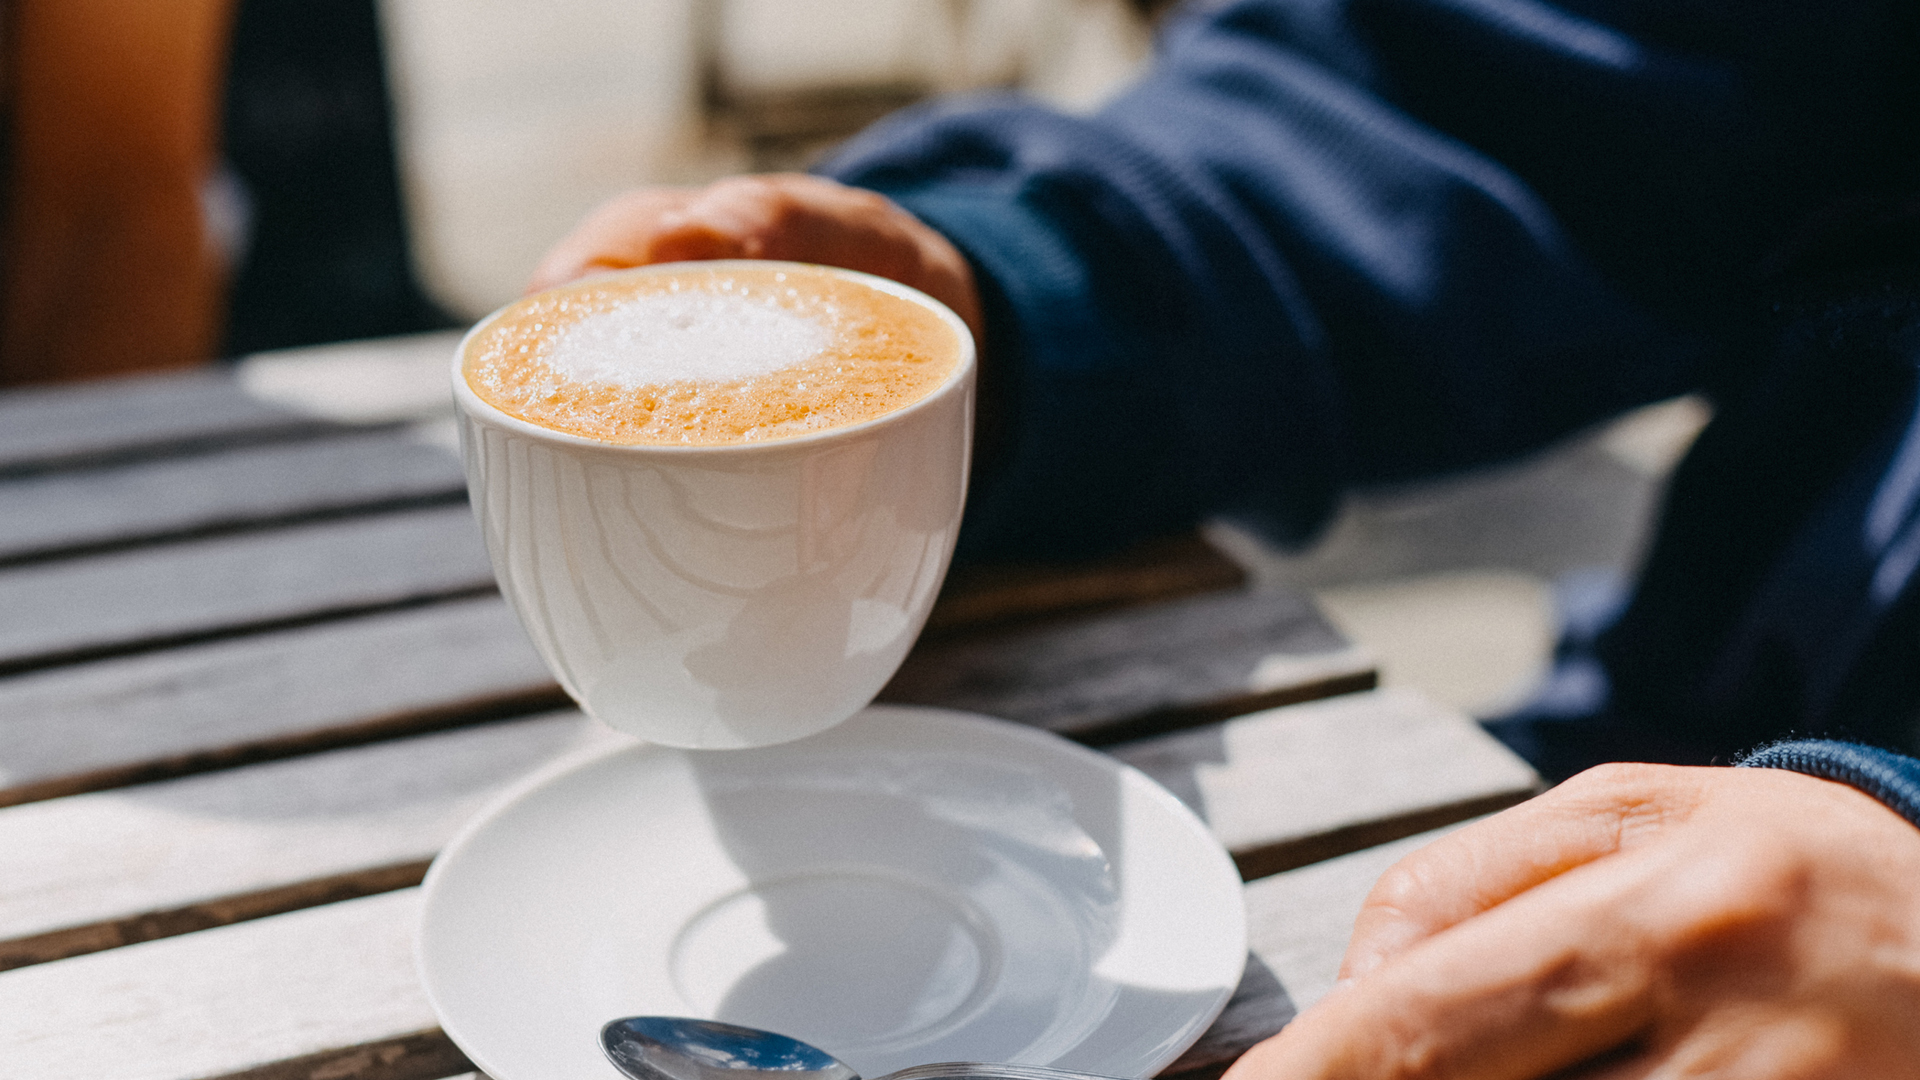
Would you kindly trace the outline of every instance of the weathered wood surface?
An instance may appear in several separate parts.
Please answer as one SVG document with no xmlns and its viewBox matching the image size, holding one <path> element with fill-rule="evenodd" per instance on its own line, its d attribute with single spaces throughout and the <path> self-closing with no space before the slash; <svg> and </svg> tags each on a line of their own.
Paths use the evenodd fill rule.
<svg viewBox="0 0 1920 1080">
<path fill-rule="evenodd" d="M 0 477 L 323 434 L 355 425 L 389 423 L 431 415 L 449 409 L 449 367 L 456 335 L 440 333 L 266 354 L 247 358 L 232 369 L 213 367 L 184 373 L 100 381 L 83 385 L 11 390 L 0 396 Z"/>
<path fill-rule="evenodd" d="M 324 423 L 287 407 L 253 398 L 225 373 L 210 369 L 182 374 L 129 378 L 71 386 L 11 390 L 0 396 L 0 475 L 48 467 L 112 460 L 136 453 L 159 453 L 174 449 L 205 446 L 215 440 L 229 440 L 320 429 Z"/>
<path fill-rule="evenodd" d="M 1518 803 L 1540 789 L 1539 775 L 1468 718 L 1410 691 L 1394 689 L 1347 695 L 1247 716 L 1223 723 L 1112 748 L 1116 756 L 1147 773 L 1195 809 L 1232 853 L 1245 878 L 1251 880 Z"/>
<path fill-rule="evenodd" d="M 351 890 L 350 877 L 430 857 L 477 807 L 551 759 L 624 741 L 575 712 L 324 753 L 126 789 L 0 809 L 0 968 L 21 966 L 147 937 L 272 913 L 274 904 L 295 901 L 254 896 L 317 878 Z M 1380 827 L 1410 820 L 1442 822 L 1523 797 L 1537 783 L 1532 771 L 1462 716 L 1399 692 L 1266 711 L 1213 728 L 1120 749 L 1122 759 L 1138 762 L 1197 809 L 1243 867 L 1258 873 L 1282 863 L 1273 854 L 1302 848 L 1331 855 L 1380 839 Z M 1434 753 L 1449 754 L 1446 768 L 1433 768 Z"/>
<path fill-rule="evenodd" d="M 935 639 L 916 649 L 880 696 L 882 701 L 948 705 L 1031 724 L 1102 746 L 1270 706 L 1372 687 L 1376 678 L 1370 656 L 1348 644 L 1302 593 L 1240 589 L 1223 594 L 1094 615 L 981 638 Z"/>
<path fill-rule="evenodd" d="M 0 1065 L 0 1077 L 436 1080 L 471 1068 L 435 1027 L 411 969 L 411 934 L 424 862 L 480 804 L 550 760 L 620 739 L 573 713 L 530 716 L 560 699 L 497 596 L 450 457 L 400 427 L 447 414 L 446 373 L 453 335 L 251 358 L 230 375 L 206 373 L 0 397 L 0 676 L 0 966 Z M 1087 567 L 1001 568 L 956 577 L 890 696 L 1003 714 L 1103 746 L 1373 683 L 1372 667 L 1298 597 L 1244 591 L 1239 570 L 1191 537 Z M 1463 719 L 1392 695 L 1364 695 L 1354 709 L 1279 709 L 1119 748 L 1202 811 L 1249 875 L 1267 874 L 1511 801 L 1531 789 L 1531 775 Z M 1198 1079 L 1276 1028 L 1326 981 L 1374 865 L 1326 862 L 1264 879 L 1248 893 L 1294 879 L 1312 917 L 1285 908 L 1288 892 L 1254 920 L 1256 960 L 1227 1015 L 1176 1068 Z M 1118 611 L 1099 609 L 1199 594 L 1205 597 Z"/>
<path fill-rule="evenodd" d="M 410 943 L 419 903 L 417 890 L 405 889 L 0 974 L 0 1077 L 42 1080 L 179 1080 L 247 1073 L 261 1078 L 291 1075 L 278 1065 L 305 1056 L 304 1071 L 341 1080 L 388 1080 L 445 1075 L 470 1069 L 447 1055 L 413 968 Z M 1253 958 L 1250 978 L 1220 1023 L 1170 1071 L 1204 1076 L 1280 1026 L 1331 987 L 1355 911 L 1374 879 L 1397 858 L 1430 838 L 1423 836 L 1263 880 L 1247 888 Z M 423 1061 L 434 1063 L 425 1071 L 408 1071 Z"/>
<path fill-rule="evenodd" d="M 464 502 L 465 483 L 457 453 L 427 442 L 418 431 L 384 429 L 202 454 L 133 461 L 111 467 L 57 472 L 0 482 L 0 566 L 36 558 L 73 557 L 109 547 L 428 501 Z"/>
<path fill-rule="evenodd" d="M 85 664 L 58 667 L 0 679 L 0 806 L 103 789 L 568 704 L 502 598 L 484 596 Z"/>
<path fill-rule="evenodd" d="M 1005 626 L 1037 618 L 1130 605 L 1138 605 L 1239 587 L 1248 580 L 1245 570 L 1196 533 L 1147 542 L 1107 558 L 1080 563 L 992 565 L 955 568 L 950 574 L 922 635 L 929 641 L 953 634 Z"/>
<path fill-rule="evenodd" d="M 432 598 L 493 590 L 493 578 L 471 512 L 463 505 L 377 515 L 107 554 L 83 560 L 23 566 L 0 572 L 0 667 L 1 672 L 168 644 L 240 628 L 255 628 Z"/>
<path fill-rule="evenodd" d="M 324 878 L 345 889 L 345 877 L 429 859 L 482 805 L 534 769 L 573 754 L 632 741 L 570 712 L 356 747 L 130 788 L 7 808 L 0 818 L 0 970 L 153 935 L 269 913 L 234 899 Z"/>
<path fill-rule="evenodd" d="M 0 973 L 0 1079 L 18 1080 L 175 1080 L 217 1076 L 290 1058 L 406 1036 L 437 1024 L 413 970 L 412 943 L 419 891 L 407 889 Z"/>
<path fill-rule="evenodd" d="M 565 703 L 502 601 L 492 596 L 393 611 L 0 677 L 0 805 L 119 786 L 229 765 L 524 713 Z M 1058 730 L 1087 741 L 1107 742 L 1371 684 L 1367 657 L 1349 648 L 1303 596 L 1236 591 L 1185 603 L 1057 618 L 1014 635 L 927 641 L 903 669 L 915 701 L 965 708 Z M 969 678 L 941 681 L 956 671 Z"/>
</svg>

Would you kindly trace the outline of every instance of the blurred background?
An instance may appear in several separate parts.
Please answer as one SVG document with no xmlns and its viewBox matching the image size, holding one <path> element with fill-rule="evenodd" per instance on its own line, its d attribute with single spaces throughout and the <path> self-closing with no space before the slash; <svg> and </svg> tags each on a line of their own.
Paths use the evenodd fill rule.
<svg viewBox="0 0 1920 1080">
<path fill-rule="evenodd" d="M 739 171 L 800 168 L 875 119 L 930 95 L 1010 88 L 1072 111 L 1093 109 L 1141 70 L 1168 4 L 1155 0 L 15 0 L 0 5 L 6 154 L 4 291 L 0 295 L 0 383 L 36 383 L 165 368 L 338 341 L 452 330 L 517 296 L 541 253 L 597 202 L 636 183 L 698 183 Z M 1700 402 L 1684 399 L 1645 409 L 1523 463 L 1439 482 L 1357 493 L 1322 542 L 1306 552 L 1282 552 L 1220 524 L 1209 535 L 1263 582 L 1306 587 L 1350 634 L 1379 657 L 1387 682 L 1417 685 L 1437 699 L 1486 716 L 1520 699 L 1538 676 L 1565 613 L 1604 607 L 1635 563 L 1666 475 L 1707 418 Z"/>
<path fill-rule="evenodd" d="M 880 116 L 932 94 L 1015 88 L 1071 109 L 1092 107 L 1126 81 L 1147 55 L 1155 0 L 246 0 L 11 0 L 0 4 L 7 152 L 5 289 L 0 308 L 0 382 L 39 382 L 193 363 L 276 348 L 419 331 L 465 323 L 518 295 L 542 251 L 601 200 L 636 183 L 702 183 L 735 171 L 800 168 Z"/>
<path fill-rule="evenodd" d="M 540 253 L 595 203 L 640 180 L 695 184 L 735 172 L 804 168 L 836 143 L 893 110 L 933 94 L 1011 88 L 1068 108 L 1091 108 L 1127 81 L 1148 55 L 1151 5 L 1123 0 L 576 0 L 539 6 L 520 0 L 383 0 L 378 4 L 389 47 L 397 142 L 420 271 L 429 292 L 463 315 L 482 314 L 519 292 Z"/>
</svg>

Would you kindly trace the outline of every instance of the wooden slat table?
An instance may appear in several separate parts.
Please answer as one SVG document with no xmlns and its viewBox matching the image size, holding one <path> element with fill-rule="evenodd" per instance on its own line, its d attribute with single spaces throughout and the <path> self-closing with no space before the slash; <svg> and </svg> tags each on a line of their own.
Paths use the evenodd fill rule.
<svg viewBox="0 0 1920 1080">
<path fill-rule="evenodd" d="M 0 395 L 0 1080 L 441 1080 L 473 1069 L 438 1029 L 412 969 L 419 882 L 432 856 L 481 805 L 532 771 L 618 739 L 574 711 L 544 670 L 493 587 L 450 441 L 444 377 L 453 337 L 437 335 L 252 358 L 233 370 Z M 1253 946 L 1243 984 L 1219 1022 L 1167 1075 L 1208 1078 L 1328 989 L 1359 900 L 1384 867 L 1438 830 L 1528 797 L 1539 779 L 1467 719 L 1405 692 L 1376 690 L 1371 664 L 1297 594 L 1250 589 L 1234 565 L 1193 537 L 1158 543 L 1094 565 L 974 569 L 953 577 L 920 644 L 882 697 L 977 710 L 1105 748 L 1163 783 L 1209 822 L 1245 876 Z"/>
</svg>

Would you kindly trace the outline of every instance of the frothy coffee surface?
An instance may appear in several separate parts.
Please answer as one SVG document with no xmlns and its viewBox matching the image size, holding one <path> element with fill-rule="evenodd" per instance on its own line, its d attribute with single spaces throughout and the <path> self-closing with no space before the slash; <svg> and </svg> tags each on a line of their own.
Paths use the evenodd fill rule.
<svg viewBox="0 0 1920 1080">
<path fill-rule="evenodd" d="M 945 382 L 960 357 L 960 341 L 945 321 L 919 304 L 832 274 L 787 266 L 718 269 L 690 267 L 671 273 L 593 279 L 524 299 L 508 308 L 469 343 L 462 365 L 467 382 L 479 397 L 511 416 L 571 434 L 619 444 L 722 444 L 783 438 L 867 421 L 917 401 Z"/>
</svg>

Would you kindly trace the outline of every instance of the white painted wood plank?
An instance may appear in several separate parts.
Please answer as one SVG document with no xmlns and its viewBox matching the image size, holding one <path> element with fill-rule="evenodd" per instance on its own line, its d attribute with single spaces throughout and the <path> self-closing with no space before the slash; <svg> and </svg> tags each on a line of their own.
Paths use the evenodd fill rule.
<svg viewBox="0 0 1920 1080">
<path fill-rule="evenodd" d="M 168 761 L 367 723 L 396 721 L 446 708 L 484 708 L 489 700 L 558 693 L 503 601 L 485 597 L 388 612 L 89 663 L 55 667 L 0 679 L 0 805 L 169 775 Z M 1295 655 L 1282 651 L 1298 643 L 1300 619 L 1284 618 L 1271 634 L 1180 634 L 1185 606 L 1169 605 L 1173 626 L 1156 647 L 1156 670 L 1180 675 L 1158 683 L 1120 678 L 1111 654 L 1095 652 L 1084 664 L 1061 663 L 1052 636 L 1080 641 L 1086 624 L 1111 617 L 1097 614 L 987 646 L 968 645 L 974 663 L 1017 669 L 1036 651 L 1055 658 L 1043 672 L 1027 672 L 1042 690 L 1015 691 L 1020 711 L 996 709 L 965 693 L 956 704 L 1051 728 L 1070 718 L 1081 737 L 1101 734 L 1101 725 L 1176 706 L 1187 709 L 1184 723 L 1258 705 L 1265 690 L 1307 685 L 1330 670 L 1353 671 L 1351 650 Z M 1244 604 L 1267 610 L 1271 598 L 1209 599 L 1211 610 Z M 918 653 L 908 663 L 924 668 L 939 659 L 941 644 L 934 642 L 930 660 Z"/>
<path fill-rule="evenodd" d="M 431 858 L 484 803 L 538 767 L 572 754 L 632 741 L 572 712 L 387 742 L 158 783 L 0 809 L 0 941 L 380 866 Z"/>
<path fill-rule="evenodd" d="M 105 380 L 85 384 L 10 390 L 0 394 L 0 468 L 209 436 L 287 428 L 312 423 L 311 418 L 280 405 L 250 397 L 222 370 L 210 368 L 187 373 Z"/>
<path fill-rule="evenodd" d="M 503 599 L 487 596 L 116 659 L 110 662 L 64 666 L 0 679 L 0 792 L 75 776 L 349 725 L 374 718 L 539 690 L 552 680 Z"/>
<path fill-rule="evenodd" d="M 78 545 L 96 545 L 384 502 L 456 495 L 466 488 L 458 455 L 412 431 L 384 430 L 234 449 L 218 453 L 140 460 L 111 467 L 53 472 L 0 483 L 0 561 L 51 553 Z"/>
<path fill-rule="evenodd" d="M 217 630 L 227 627 L 490 586 L 493 580 L 477 527 L 464 505 L 321 523 L 99 556 L 78 562 L 22 566 L 0 573 L 0 663 L 22 663 L 40 657 Z"/>
<path fill-rule="evenodd" d="M 348 749 L 157 783 L 0 809 L 0 941 L 74 927 L 431 855 L 471 809 L 554 756 L 621 738 L 571 713 Z M 1212 749 L 1221 745 L 1295 746 L 1312 755 L 1277 765 L 1290 776 L 1323 770 L 1345 783 L 1345 802 L 1275 799 L 1253 779 L 1204 789 L 1207 815 L 1237 829 L 1221 838 L 1236 855 L 1440 802 L 1424 801 L 1403 772 L 1369 768 L 1401 741 L 1433 749 L 1459 739 L 1457 715 L 1390 696 L 1369 695 L 1350 710 L 1328 711 L 1316 703 L 1270 711 L 1248 719 L 1231 738 L 1156 740 L 1154 764 L 1163 776 L 1179 772 L 1174 753 L 1186 747 L 1207 755 L 1189 764 L 1192 773 L 1218 767 Z M 1428 800 L 1512 790 L 1517 776 L 1509 754 L 1484 754 L 1469 741 L 1459 755 L 1484 762 L 1477 786 L 1467 781 L 1432 789 Z M 1369 708 L 1393 714 L 1377 726 L 1365 721 Z M 1233 767 L 1257 770 L 1260 761 L 1244 757 Z"/>
<path fill-rule="evenodd" d="M 0 1080 L 189 1080 L 433 1027 L 438 1024 L 413 971 L 412 943 L 419 902 L 418 889 L 409 889 L 0 973 Z"/>
<path fill-rule="evenodd" d="M 1166 786 L 1198 813 L 1231 851 L 1244 852 L 1369 821 L 1382 820 L 1504 793 L 1521 794 L 1536 790 L 1541 781 L 1533 769 L 1464 715 L 1402 688 L 1346 695 L 1252 714 L 1218 724 L 1116 747 L 1112 752 Z"/>
<path fill-rule="evenodd" d="M 436 1024 L 411 965 L 411 940 L 418 909 L 417 890 L 409 889 L 0 974 L 0 1080 L 177 1080 L 213 1076 L 301 1055 L 404 1035 Z M 1237 1032 L 1270 1032 L 1330 990 L 1359 905 L 1377 877 L 1393 862 L 1442 834 L 1436 831 L 1247 885 L 1252 953 L 1279 981 L 1282 992 L 1245 1002 L 1232 1021 Z M 1258 1007 L 1272 1013 L 1265 1018 L 1249 1014 Z"/>
<path fill-rule="evenodd" d="M 1236 712 L 1283 700 L 1303 686 L 1341 679 L 1371 681 L 1372 658 L 1343 639 L 1303 592 L 1238 590 L 1231 592 L 1094 614 L 1069 622 L 1048 623 L 1006 634 L 932 642 L 914 652 L 881 694 L 881 701 L 939 704 L 1011 718 L 1076 737 L 1094 736 L 1118 722 L 1159 730 L 1191 723 L 1193 714 L 1217 719 L 1216 705 L 1237 703 Z"/>
<path fill-rule="evenodd" d="M 255 354 L 230 369 L 213 366 L 189 372 L 105 380 L 77 385 L 9 390 L 0 394 L 0 472 L 27 464 L 98 456 L 140 448 L 313 428 L 316 423 L 362 425 L 431 417 L 450 413 L 450 362 L 458 332 L 443 332 Z"/>
</svg>

